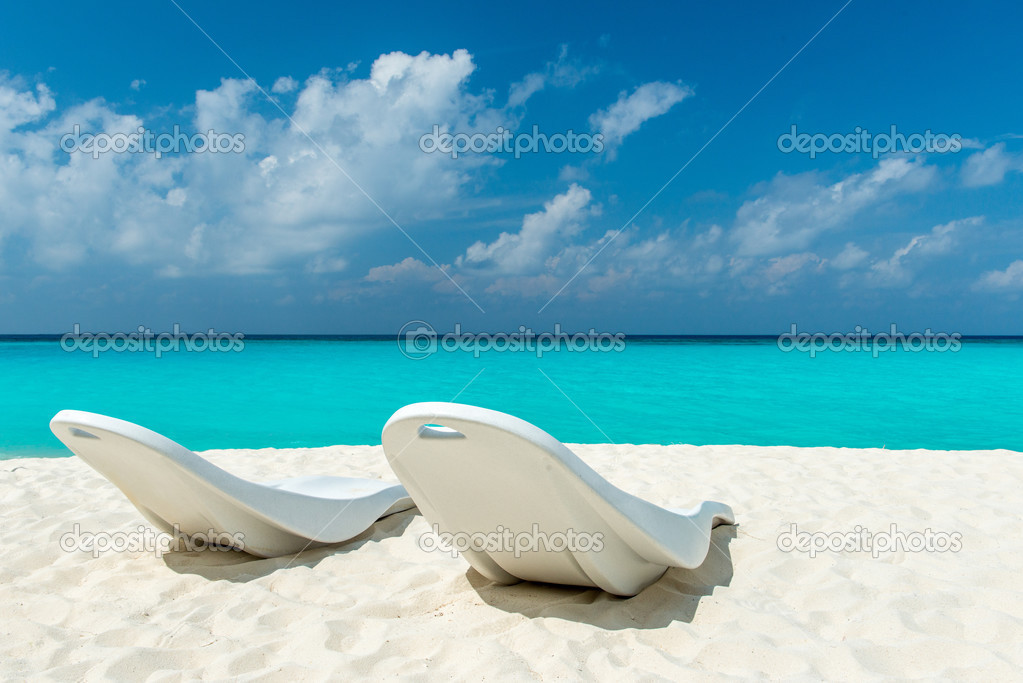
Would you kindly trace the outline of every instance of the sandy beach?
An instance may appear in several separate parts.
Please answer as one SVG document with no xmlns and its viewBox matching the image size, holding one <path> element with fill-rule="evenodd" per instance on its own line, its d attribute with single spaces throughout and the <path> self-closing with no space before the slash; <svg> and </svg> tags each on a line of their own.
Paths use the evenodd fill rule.
<svg viewBox="0 0 1023 683">
<path fill-rule="evenodd" d="M 477 679 L 696 679 L 744 678 L 856 680 L 883 678 L 1016 679 L 1023 668 L 1023 593 L 1018 580 L 1023 563 L 1023 454 L 1009 451 L 943 452 L 728 446 L 577 445 L 572 449 L 614 485 L 660 505 L 683 507 L 707 498 L 731 504 L 739 524 L 715 529 L 709 559 L 697 570 L 674 569 L 633 599 L 621 599 L 595 590 L 524 583 L 509 587 L 489 584 L 460 558 L 420 549 L 417 540 L 431 528 L 414 510 L 386 518 L 352 542 L 270 560 L 217 550 L 166 553 L 63 551 L 61 540 L 79 524 L 80 533 L 136 533 L 143 519 L 120 491 L 76 458 L 0 461 L 0 677 L 40 676 L 64 679 L 226 679 L 292 681 L 352 676 Z M 380 446 L 338 446 L 311 450 L 207 451 L 203 456 L 238 475 L 258 481 L 306 473 L 363 476 L 393 480 Z"/>
</svg>

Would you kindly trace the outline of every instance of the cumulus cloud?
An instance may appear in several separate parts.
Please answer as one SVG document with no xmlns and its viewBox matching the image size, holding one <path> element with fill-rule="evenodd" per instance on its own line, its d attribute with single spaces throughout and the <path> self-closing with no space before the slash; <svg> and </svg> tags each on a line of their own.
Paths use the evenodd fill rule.
<svg viewBox="0 0 1023 683">
<path fill-rule="evenodd" d="M 542 299 L 552 295 L 572 278 L 572 286 L 564 292 L 566 299 L 592 299 L 610 290 L 640 284 L 644 287 L 668 290 L 709 284 L 724 270 L 726 262 L 722 255 L 724 230 L 718 224 L 690 233 L 687 224 L 643 237 L 643 231 L 634 226 L 622 232 L 605 228 L 594 236 L 592 229 L 602 215 L 602 207 L 594 202 L 590 190 L 573 183 L 569 188 L 544 202 L 542 210 L 525 214 L 519 230 L 502 232 L 494 240 L 474 242 L 444 270 L 460 282 L 465 282 L 470 290 L 499 295 Z M 372 268 L 364 280 L 369 282 L 431 281 L 442 275 L 411 256 L 400 263 Z"/>
<path fill-rule="evenodd" d="M 534 298 L 550 296 L 583 268 L 581 275 L 565 296 L 572 298 L 591 298 L 608 289 L 646 278 L 644 282 L 674 284 L 706 281 L 722 269 L 722 260 L 712 251 L 722 234 L 720 226 L 712 226 L 687 240 L 672 231 L 664 231 L 645 239 L 638 239 L 638 230 L 628 230 L 618 235 L 616 230 L 604 230 L 598 236 L 587 235 L 587 230 L 602 215 L 602 206 L 593 202 L 591 191 L 573 183 L 569 188 L 544 202 L 542 210 L 525 214 L 519 230 L 501 232 L 493 241 L 476 241 L 444 269 L 460 282 L 467 282 L 470 289 L 498 295 Z M 431 281 L 443 276 L 418 260 L 410 257 L 399 263 L 372 268 L 365 278 L 366 282 Z M 602 258 L 590 263 L 599 251 Z"/>
<path fill-rule="evenodd" d="M 664 82 L 651 82 L 638 87 L 630 94 L 620 93 L 617 101 L 605 109 L 595 112 L 589 119 L 592 129 L 604 136 L 605 145 L 613 149 L 627 136 L 639 129 L 645 121 L 663 115 L 675 105 L 693 94 L 692 90 L 684 85 Z"/>
<path fill-rule="evenodd" d="M 56 105 L 51 92 L 44 84 L 37 85 L 35 89 L 28 87 L 18 78 L 12 78 L 0 71 L 0 136 L 4 136 L 17 127 L 30 122 L 40 120 L 55 109 Z"/>
<path fill-rule="evenodd" d="M 196 270 L 237 274 L 266 273 L 293 266 L 314 273 L 340 272 L 354 239 L 377 230 L 394 230 L 381 208 L 400 223 L 443 214 L 484 159 L 470 158 L 454 163 L 440 155 L 422 154 L 417 139 L 439 121 L 459 130 L 492 129 L 506 120 L 502 111 L 490 106 L 487 96 L 470 93 L 467 82 L 476 67 L 465 49 L 448 54 L 381 54 L 366 79 L 351 79 L 345 70 L 325 70 L 310 77 L 300 89 L 295 79 L 277 80 L 275 92 L 297 89 L 289 120 L 268 111 L 254 82 L 224 78 L 218 87 L 196 92 L 192 121 L 180 121 L 181 129 L 244 136 L 243 153 L 165 155 L 161 160 L 149 154 L 65 154 L 53 144 L 76 125 L 89 134 L 132 134 L 146 122 L 138 116 L 121 114 L 101 99 L 56 111 L 55 99 L 44 84 L 31 88 L 6 76 L 0 77 L 0 191 L 0 238 L 18 232 L 28 244 L 29 259 L 53 269 L 114 257 L 175 277 Z M 401 168 L 401 182 L 394 182 L 397 168 Z"/>
<path fill-rule="evenodd" d="M 456 261 L 457 265 L 465 264 L 470 266 L 491 265 L 502 273 L 524 273 L 538 269 L 553 252 L 559 241 L 566 241 L 580 230 L 582 223 L 590 213 L 587 209 L 592 197 L 590 191 L 573 183 L 568 190 L 545 203 L 543 210 L 526 216 L 519 231 L 515 233 L 504 232 L 494 241 L 488 244 L 480 241 L 470 246 L 463 257 Z"/>
<path fill-rule="evenodd" d="M 363 280 L 367 282 L 384 282 L 388 283 L 397 282 L 435 281 L 445 277 L 438 269 L 428 265 L 413 257 L 408 257 L 396 264 L 379 266 L 371 268 Z"/>
<path fill-rule="evenodd" d="M 73 153 L 70 158 L 58 151 L 56 142 L 76 124 L 95 133 L 113 133 L 135 129 L 142 123 L 137 117 L 118 115 L 101 103 L 89 102 L 72 108 L 54 117 L 55 105 L 46 87 L 38 86 L 35 91 L 0 92 L 0 210 L 0 239 L 17 233 L 24 243 L 28 258 L 46 267 L 55 269 L 85 260 L 98 250 L 122 255 L 131 248 L 132 234 L 139 222 L 149 219 L 157 203 L 164 208 L 165 190 L 156 196 L 145 188 L 168 182 L 177 165 L 174 159 L 157 170 L 152 163 L 137 164 L 133 174 L 124 172 L 131 154 L 107 154 L 95 159 L 81 153 Z M 121 225 L 124 230 L 112 231 L 110 225 Z"/>
<path fill-rule="evenodd" d="M 974 286 L 979 289 L 998 291 L 1018 291 L 1023 290 L 1023 260 L 1014 260 L 1005 270 L 993 270 L 983 273 Z"/>
<path fill-rule="evenodd" d="M 281 94 L 293 92 L 298 89 L 299 85 L 297 80 L 289 76 L 285 76 L 277 79 L 270 90 L 275 94 Z"/>
<path fill-rule="evenodd" d="M 297 273 L 341 297 L 429 289 L 461 298 L 452 280 L 476 296 L 539 298 L 541 303 L 572 279 L 564 299 L 593 299 L 630 288 L 649 296 L 715 291 L 731 296 L 783 295 L 824 276 L 885 288 L 917 279 L 927 259 L 955 252 L 972 219 L 943 224 L 919 235 L 901 237 L 872 261 L 858 232 L 855 244 L 844 231 L 866 212 L 935 186 L 938 172 L 923 159 L 897 155 L 834 182 L 817 173 L 778 176 L 752 189 L 754 195 L 731 214 L 671 223 L 647 214 L 619 234 L 621 217 L 603 221 L 602 202 L 614 207 L 614 195 L 602 194 L 604 166 L 562 166 L 555 188 L 532 200 L 510 227 L 459 239 L 447 219 L 470 215 L 473 203 L 508 207 L 509 196 L 482 190 L 486 176 L 501 160 L 471 154 L 457 160 L 420 151 L 417 140 L 437 123 L 446 131 L 491 132 L 499 125 L 514 126 L 530 96 L 544 87 L 570 87 L 592 72 L 560 54 L 558 60 L 514 85 L 507 105 L 495 106 L 490 91 L 472 91 L 468 85 L 476 67 L 468 51 L 445 54 L 386 53 L 375 60 L 364 78 L 354 78 L 351 68 L 327 69 L 298 80 L 285 75 L 269 89 L 286 97 L 288 117 L 267 106 L 259 89 L 248 80 L 230 79 L 197 94 L 182 129 L 245 135 L 242 153 L 167 155 L 159 160 L 148 154 L 65 154 L 54 143 L 76 125 L 91 133 L 130 133 L 144 125 L 159 131 L 161 126 L 100 99 L 62 108 L 47 87 L 0 76 L 0 258 L 13 253 L 51 273 L 74 267 L 127 264 L 165 278 L 188 278 L 200 273 L 253 274 Z M 591 124 L 615 144 L 692 94 L 684 85 L 657 82 L 643 85 L 592 116 Z M 970 156 L 962 170 L 964 183 L 984 184 L 1010 171 L 1003 145 Z M 985 273 L 977 287 L 1006 290 L 1017 288 L 1023 267 L 1014 262 L 1005 270 Z M 439 269 L 396 231 L 387 216 L 404 226 L 444 264 Z M 384 239 L 408 251 L 372 261 Z M 432 242 L 429 230 L 444 230 L 444 242 Z"/>
<path fill-rule="evenodd" d="M 1019 156 L 1010 154 L 1005 151 L 1005 143 L 998 143 L 983 151 L 971 155 L 964 164 L 961 172 L 963 183 L 968 187 L 977 187 L 993 185 L 1001 183 L 1008 172 L 1014 170 L 1023 170 L 1023 159 Z"/>
</svg>

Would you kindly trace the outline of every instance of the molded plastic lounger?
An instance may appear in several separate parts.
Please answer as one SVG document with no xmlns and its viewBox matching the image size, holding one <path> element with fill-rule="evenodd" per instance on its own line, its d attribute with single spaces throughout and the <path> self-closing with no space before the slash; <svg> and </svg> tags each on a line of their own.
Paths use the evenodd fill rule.
<svg viewBox="0 0 1023 683">
<path fill-rule="evenodd" d="M 733 512 L 726 504 L 704 501 L 691 510 L 667 510 L 628 494 L 611 485 L 556 439 L 528 422 L 496 411 L 450 403 L 418 403 L 399 409 L 383 427 L 383 446 L 391 466 L 429 523 L 452 535 L 452 544 L 481 575 L 505 585 L 523 580 L 598 587 L 612 594 L 633 596 L 662 576 L 669 567 L 694 568 L 702 564 L 709 550 L 711 529 L 720 524 L 734 524 Z M 477 548 L 464 550 L 472 542 Z"/>
<path fill-rule="evenodd" d="M 272 557 L 298 552 L 306 548 L 342 542 L 359 535 L 381 517 L 415 507 L 402 486 L 369 479 L 326 476 L 308 476 L 258 484 L 234 476 L 160 434 L 126 421 L 91 413 L 67 410 L 59 412 L 50 422 L 51 430 L 68 448 L 117 486 L 156 529 L 173 534 L 175 524 L 182 535 L 241 534 L 243 550 L 259 557 Z"/>
</svg>

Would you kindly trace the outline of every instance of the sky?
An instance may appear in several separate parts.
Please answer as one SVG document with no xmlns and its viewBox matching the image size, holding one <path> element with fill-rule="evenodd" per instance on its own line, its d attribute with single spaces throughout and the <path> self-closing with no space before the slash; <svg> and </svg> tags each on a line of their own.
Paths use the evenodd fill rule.
<svg viewBox="0 0 1023 683">
<path fill-rule="evenodd" d="M 98 332 L 183 329 L 252 334 L 391 334 L 417 319 L 439 330 L 513 331 L 521 327 L 637 334 L 767 334 L 888 328 L 968 334 L 1023 334 L 1023 119 L 1023 58 L 1018 35 L 1023 12 L 1016 3 L 755 2 L 530 4 L 336 4 L 157 0 L 150 3 L 5 3 L 0 10 L 0 334 Z M 166 142 L 166 153 L 122 149 L 132 134 Z M 444 142 L 477 143 L 479 150 L 454 154 Z M 489 141 L 509 142 L 512 152 L 484 148 Z"/>
</svg>

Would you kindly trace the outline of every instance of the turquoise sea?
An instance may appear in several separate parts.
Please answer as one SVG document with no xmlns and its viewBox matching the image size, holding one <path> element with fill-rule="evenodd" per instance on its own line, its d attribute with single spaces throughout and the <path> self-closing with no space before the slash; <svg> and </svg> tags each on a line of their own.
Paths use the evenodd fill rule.
<svg viewBox="0 0 1023 683">
<path fill-rule="evenodd" d="M 508 412 L 530 421 L 566 442 L 732 444 L 950 449 L 1023 449 L 1023 339 L 966 338 L 957 352 L 888 351 L 883 353 L 831 351 L 816 355 L 780 350 L 774 338 L 630 338 L 620 352 L 504 353 L 438 352 L 418 361 L 405 358 L 394 339 L 286 338 L 246 339 L 242 352 L 173 352 L 158 358 L 151 353 L 63 351 L 57 338 L 0 340 L 0 458 L 69 455 L 47 429 L 49 418 L 67 407 L 110 415 L 151 427 L 192 449 L 325 446 L 335 444 L 380 444 L 380 427 L 395 410 L 410 402 L 453 400 Z"/>
</svg>

